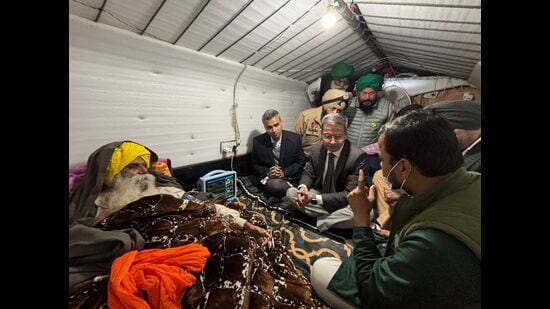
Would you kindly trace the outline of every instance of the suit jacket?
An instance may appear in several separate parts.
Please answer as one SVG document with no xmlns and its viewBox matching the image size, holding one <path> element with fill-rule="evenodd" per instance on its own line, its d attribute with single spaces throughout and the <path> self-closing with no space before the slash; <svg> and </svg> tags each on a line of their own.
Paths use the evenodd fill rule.
<svg viewBox="0 0 550 309">
<path fill-rule="evenodd" d="M 280 161 L 279 166 L 282 168 L 285 178 L 290 178 L 289 180 L 295 184 L 300 179 L 306 160 L 301 143 L 301 139 L 299 135 L 291 131 L 283 130 L 280 151 Z M 252 156 L 252 164 L 257 176 L 261 179 L 267 175 L 269 168 L 275 165 L 275 161 L 273 153 L 273 145 L 270 136 L 266 133 L 257 136 L 253 139 Z"/>
<path fill-rule="evenodd" d="M 371 183 L 369 177 L 370 173 L 366 164 L 368 154 L 350 143 L 346 139 L 335 169 L 335 188 L 337 192 L 331 193 L 326 193 L 322 192 L 323 179 L 323 175 L 325 164 L 327 157 L 327 150 L 321 142 L 312 146 L 312 154 L 305 166 L 304 172 L 299 183 L 304 184 L 309 188 L 313 188 L 323 193 L 322 194 L 323 208 L 330 212 L 346 207 L 348 205 L 347 198 L 347 194 L 357 186 L 357 182 L 359 169 L 364 169 L 366 183 Z"/>
</svg>

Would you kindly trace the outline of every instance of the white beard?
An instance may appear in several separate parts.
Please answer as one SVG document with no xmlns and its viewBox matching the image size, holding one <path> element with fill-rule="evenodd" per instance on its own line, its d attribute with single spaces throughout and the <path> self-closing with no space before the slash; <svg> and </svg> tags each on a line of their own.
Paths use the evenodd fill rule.
<svg viewBox="0 0 550 309">
<path fill-rule="evenodd" d="M 159 194 L 158 190 L 155 183 L 155 177 L 150 174 L 136 175 L 132 177 L 126 177 L 119 174 L 114 177 L 112 188 L 109 189 L 101 193 L 94 203 L 99 206 L 96 216 L 96 223 L 111 214 L 123 208 L 130 203 L 136 201 L 142 197 Z"/>
</svg>

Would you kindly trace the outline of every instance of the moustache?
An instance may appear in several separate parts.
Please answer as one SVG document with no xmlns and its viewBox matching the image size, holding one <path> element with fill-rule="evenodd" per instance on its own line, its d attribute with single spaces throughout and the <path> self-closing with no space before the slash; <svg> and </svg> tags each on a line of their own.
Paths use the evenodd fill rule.
<svg viewBox="0 0 550 309">
<path fill-rule="evenodd" d="M 368 112 L 372 110 L 374 105 L 377 102 L 375 101 L 365 100 L 367 101 L 360 101 L 359 104 L 359 108 L 365 112 Z"/>
</svg>

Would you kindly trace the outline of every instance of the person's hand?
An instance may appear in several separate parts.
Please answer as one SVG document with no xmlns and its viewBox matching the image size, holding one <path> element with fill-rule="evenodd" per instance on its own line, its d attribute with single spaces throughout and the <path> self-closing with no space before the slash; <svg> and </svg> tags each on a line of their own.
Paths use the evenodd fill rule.
<svg viewBox="0 0 550 309">
<path fill-rule="evenodd" d="M 365 180 L 363 169 L 359 169 L 358 183 L 357 187 L 352 190 L 347 196 L 347 200 L 353 211 L 354 217 L 355 226 L 359 226 L 368 227 L 370 224 L 370 211 L 372 210 L 376 197 L 376 190 L 373 184 L 369 189 L 365 185 Z"/>
<path fill-rule="evenodd" d="M 389 206 L 389 210 L 390 216 L 393 212 L 394 207 L 401 195 L 400 193 L 393 191 L 392 190 L 388 188 L 384 188 L 384 200 Z"/>
<path fill-rule="evenodd" d="M 269 178 L 279 178 L 283 177 L 283 173 L 281 167 L 277 165 L 270 167 L 268 174 Z"/>
<path fill-rule="evenodd" d="M 271 234 L 266 230 L 247 221 L 244 225 L 243 228 L 247 229 L 260 244 L 262 247 L 266 246 L 268 242 L 271 238 Z"/>
<path fill-rule="evenodd" d="M 397 201 L 400 198 L 401 194 L 397 192 L 391 190 L 387 188 L 385 188 L 384 191 L 384 201 L 393 206 Z"/>
<path fill-rule="evenodd" d="M 311 197 L 308 189 L 304 186 L 303 186 L 298 189 L 298 190 L 294 199 L 294 202 L 297 207 L 302 208 L 310 202 L 312 198 Z"/>
<path fill-rule="evenodd" d="M 386 237 L 389 237 L 390 231 L 391 230 L 385 229 L 379 228 L 381 229 L 377 229 L 377 233 L 382 235 Z"/>
</svg>

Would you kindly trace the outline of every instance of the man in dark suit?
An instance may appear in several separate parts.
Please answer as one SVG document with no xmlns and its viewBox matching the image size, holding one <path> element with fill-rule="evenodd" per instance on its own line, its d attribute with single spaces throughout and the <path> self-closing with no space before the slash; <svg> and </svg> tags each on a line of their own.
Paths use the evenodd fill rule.
<svg viewBox="0 0 550 309">
<path fill-rule="evenodd" d="M 300 211 L 309 216 L 317 218 L 317 228 L 322 231 L 332 228 L 351 228 L 353 224 L 353 213 L 347 201 L 347 194 L 354 189 L 357 183 L 359 169 L 368 169 L 366 162 L 368 155 L 360 149 L 352 145 L 346 138 L 346 118 L 338 113 L 324 115 L 321 121 L 321 143 L 313 145 L 311 156 L 306 164 L 304 171 L 297 188 L 293 187 L 287 190 L 286 196 L 294 202 L 294 206 Z"/>
<path fill-rule="evenodd" d="M 258 177 L 255 181 L 261 183 L 270 194 L 278 198 L 283 197 L 290 186 L 289 182 L 296 185 L 303 171 L 306 160 L 301 144 L 301 139 L 299 135 L 291 131 L 283 130 L 282 120 L 278 111 L 269 108 L 262 116 L 262 120 L 266 133 L 257 136 L 253 139 L 252 158 L 253 167 Z"/>
</svg>

